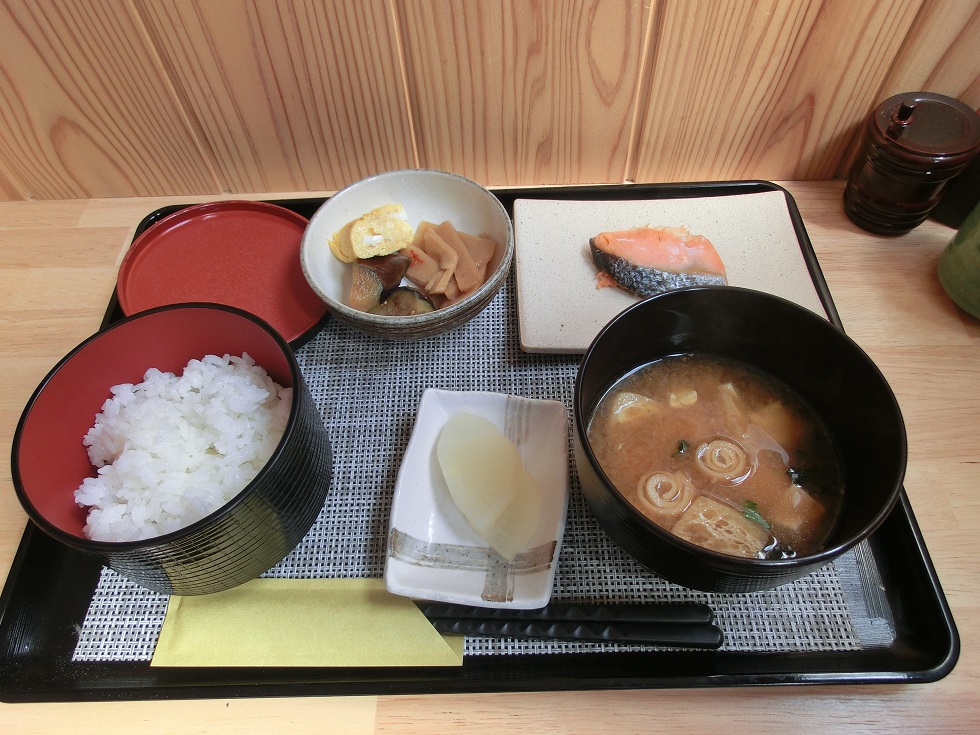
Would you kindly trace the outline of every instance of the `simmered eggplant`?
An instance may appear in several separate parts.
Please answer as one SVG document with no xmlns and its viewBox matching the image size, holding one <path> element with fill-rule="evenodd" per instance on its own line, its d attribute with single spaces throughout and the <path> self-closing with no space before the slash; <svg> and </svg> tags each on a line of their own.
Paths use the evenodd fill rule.
<svg viewBox="0 0 980 735">
<path fill-rule="evenodd" d="M 354 262 L 352 273 L 352 282 L 348 300 L 349 306 L 360 311 L 368 311 L 379 304 L 383 290 L 382 282 L 376 271 L 363 263 Z"/>
<path fill-rule="evenodd" d="M 422 292 L 410 287 L 397 287 L 390 292 L 384 300 L 369 310 L 370 313 L 388 316 L 405 316 L 422 314 L 433 311 L 435 307 L 432 301 Z"/>
<path fill-rule="evenodd" d="M 371 258 L 360 262 L 366 264 L 376 272 L 381 282 L 383 291 L 387 292 L 398 287 L 406 275 L 412 259 L 407 255 L 398 252 L 392 254 Z"/>
<path fill-rule="evenodd" d="M 352 282 L 349 298 L 349 306 L 362 311 L 370 311 L 380 303 L 387 293 L 398 287 L 408 270 L 411 260 L 407 255 L 396 253 L 388 255 L 358 260 L 353 263 Z"/>
</svg>

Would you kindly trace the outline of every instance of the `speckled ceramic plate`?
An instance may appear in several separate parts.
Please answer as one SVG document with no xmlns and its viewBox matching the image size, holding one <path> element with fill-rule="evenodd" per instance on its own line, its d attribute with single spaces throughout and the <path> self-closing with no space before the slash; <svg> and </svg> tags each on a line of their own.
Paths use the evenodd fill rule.
<svg viewBox="0 0 980 735">
<path fill-rule="evenodd" d="M 589 239 L 601 232 L 630 229 L 643 226 L 688 226 L 692 233 L 705 236 L 712 242 L 726 266 L 729 284 L 766 291 L 788 299 L 826 316 L 805 260 L 782 190 L 726 196 L 667 199 L 632 199 L 601 201 L 518 199 L 514 203 L 515 263 L 521 346 L 524 351 L 550 353 L 584 353 L 600 329 L 618 313 L 640 299 L 618 288 L 596 288 L 596 269 L 589 250 Z"/>
<path fill-rule="evenodd" d="M 418 599 L 500 608 L 531 609 L 544 606 L 550 599 L 565 523 L 569 492 L 567 451 L 568 421 L 565 405 L 559 401 L 531 399 L 489 392 L 459 392 L 430 389 L 425 391 L 419 405 L 415 427 L 401 464 L 392 505 L 385 569 L 385 585 L 390 592 Z M 490 419 L 518 448 L 527 469 L 537 482 L 546 498 L 542 520 L 528 550 L 509 562 L 491 549 L 470 526 L 452 499 L 434 454 L 439 433 L 450 416 L 464 411 Z"/>
</svg>

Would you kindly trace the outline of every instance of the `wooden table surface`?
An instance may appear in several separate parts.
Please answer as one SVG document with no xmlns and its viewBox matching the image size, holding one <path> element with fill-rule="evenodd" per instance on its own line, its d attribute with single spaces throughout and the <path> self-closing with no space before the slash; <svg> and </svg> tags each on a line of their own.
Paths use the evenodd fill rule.
<svg viewBox="0 0 980 735">
<path fill-rule="evenodd" d="M 858 229 L 842 214 L 842 182 L 783 183 L 795 197 L 846 331 L 873 357 L 895 390 L 907 424 L 909 452 L 906 488 L 958 627 L 963 649 L 953 673 L 932 684 L 777 687 L 685 690 L 206 700 L 153 702 L 0 704 L 0 732 L 198 733 L 211 732 L 466 733 L 506 731 L 544 733 L 679 731 L 683 732 L 772 733 L 980 732 L 980 456 L 977 433 L 980 428 L 980 322 L 958 310 L 943 292 L 935 276 L 937 258 L 953 230 L 929 221 L 902 238 L 877 238 Z M 97 330 L 113 290 L 118 265 L 141 217 L 165 204 L 204 200 L 172 198 L 0 203 L 0 433 L 6 458 L 21 410 L 43 376 L 72 347 Z M 12 487 L 9 464 L 5 459 L 0 478 L 0 567 L 6 575 L 27 521 Z"/>
</svg>

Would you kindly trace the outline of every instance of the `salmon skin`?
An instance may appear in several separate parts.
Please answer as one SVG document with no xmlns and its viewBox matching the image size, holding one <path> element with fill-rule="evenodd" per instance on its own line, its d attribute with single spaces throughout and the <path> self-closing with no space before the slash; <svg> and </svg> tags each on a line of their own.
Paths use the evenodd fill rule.
<svg viewBox="0 0 980 735">
<path fill-rule="evenodd" d="M 691 234 L 687 227 L 644 227 L 631 230 L 601 233 L 590 239 L 591 254 L 598 269 L 597 287 L 619 286 L 638 296 L 647 297 L 686 286 L 707 285 L 727 285 L 727 277 L 723 262 L 712 244 L 703 236 Z"/>
</svg>

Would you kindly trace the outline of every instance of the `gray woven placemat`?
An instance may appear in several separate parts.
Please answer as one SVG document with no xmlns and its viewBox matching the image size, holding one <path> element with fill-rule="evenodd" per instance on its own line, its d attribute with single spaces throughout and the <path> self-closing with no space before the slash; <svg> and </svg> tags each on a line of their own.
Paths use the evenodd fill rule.
<svg viewBox="0 0 980 735">
<path fill-rule="evenodd" d="M 564 401 L 570 416 L 578 356 L 527 354 L 520 349 L 513 277 L 485 311 L 467 325 L 445 335 L 418 342 L 395 342 L 369 337 L 331 320 L 320 334 L 296 354 L 327 428 L 335 455 L 334 476 L 325 506 L 313 528 L 292 553 L 263 576 L 281 578 L 382 577 L 391 498 L 400 460 L 413 427 L 416 408 L 424 389 L 483 390 Z M 608 539 L 590 512 L 579 490 L 569 438 L 572 489 L 567 522 L 552 600 L 623 602 L 701 601 L 712 606 L 726 637 L 723 650 L 746 652 L 803 652 L 850 651 L 892 643 L 895 632 L 873 557 L 865 545 L 803 579 L 770 591 L 745 595 L 721 595 L 697 592 L 665 582 L 635 562 Z M 81 628 L 73 661 L 148 661 L 152 656 L 169 598 L 144 589 L 104 568 Z M 612 652 L 643 649 L 633 645 L 467 637 L 465 655 Z"/>
</svg>

